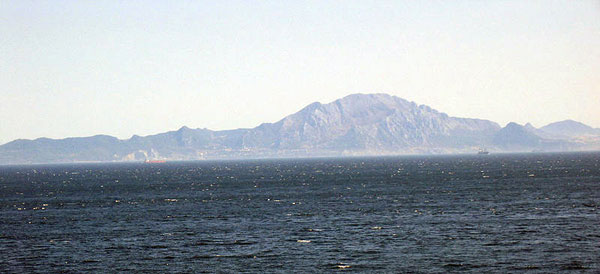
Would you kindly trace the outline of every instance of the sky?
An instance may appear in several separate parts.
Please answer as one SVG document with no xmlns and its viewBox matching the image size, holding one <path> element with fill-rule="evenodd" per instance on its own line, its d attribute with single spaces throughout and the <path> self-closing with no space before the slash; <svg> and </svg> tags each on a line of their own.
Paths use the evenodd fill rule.
<svg viewBox="0 0 600 274">
<path fill-rule="evenodd" d="M 509 122 L 532 123 L 536 128 L 559 120 L 572 119 L 600 128 L 600 1 L 264 1 L 62 1 L 0 0 L 0 144 L 20 138 L 31 139 L 42 137 L 58 138 L 106 134 L 125 139 L 137 134 L 142 136 L 177 129 L 184 126 L 217 130 L 254 127 L 263 122 L 274 122 L 316 101 L 327 103 L 353 93 L 386 93 L 432 107 L 451 116 L 488 119 L 503 125 Z"/>
</svg>

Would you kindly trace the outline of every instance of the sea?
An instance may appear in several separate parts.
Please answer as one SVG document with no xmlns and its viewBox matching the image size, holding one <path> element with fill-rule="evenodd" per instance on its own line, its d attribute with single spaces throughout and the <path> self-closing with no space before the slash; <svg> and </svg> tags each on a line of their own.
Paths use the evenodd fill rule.
<svg viewBox="0 0 600 274">
<path fill-rule="evenodd" d="M 600 153 L 546 153 L 348 158 L 289 159 L 147 163 L 113 163 L 0 166 L 0 273 L 154 272 L 159 273 L 316 273 L 345 272 L 396 273 L 512 273 L 517 272 L 550 273 L 563 272 L 600 273 Z"/>
</svg>

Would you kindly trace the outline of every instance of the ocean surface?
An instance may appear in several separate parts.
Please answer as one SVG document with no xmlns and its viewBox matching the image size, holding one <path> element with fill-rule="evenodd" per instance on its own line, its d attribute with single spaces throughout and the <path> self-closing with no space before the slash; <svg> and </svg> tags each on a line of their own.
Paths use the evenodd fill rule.
<svg viewBox="0 0 600 274">
<path fill-rule="evenodd" d="M 526 154 L 315 159 L 193 162 L 36 165 L 0 167 L 0 272 L 210 272 L 303 272 L 411 272 L 438 273 L 455 272 L 500 273 L 524 271 L 546 273 L 566 271 L 600 273 L 600 153 L 571 153 L 567 154 Z"/>
</svg>

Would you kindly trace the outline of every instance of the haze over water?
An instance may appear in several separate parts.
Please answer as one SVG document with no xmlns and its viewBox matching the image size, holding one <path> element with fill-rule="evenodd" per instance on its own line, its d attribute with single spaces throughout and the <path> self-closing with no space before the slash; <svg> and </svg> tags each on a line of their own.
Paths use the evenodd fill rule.
<svg viewBox="0 0 600 274">
<path fill-rule="evenodd" d="M 203 162 L 41 165 L 0 167 L 0 272 L 92 272 L 101 270 L 179 272 L 251 272 L 412 271 L 435 272 L 461 271 L 484 272 L 512 272 L 526 270 L 545 272 L 575 270 L 593 273 L 600 269 L 600 234 L 598 230 L 600 197 L 600 153 L 573 153 L 569 154 L 524 154 L 453 156 L 275 160 Z"/>
</svg>

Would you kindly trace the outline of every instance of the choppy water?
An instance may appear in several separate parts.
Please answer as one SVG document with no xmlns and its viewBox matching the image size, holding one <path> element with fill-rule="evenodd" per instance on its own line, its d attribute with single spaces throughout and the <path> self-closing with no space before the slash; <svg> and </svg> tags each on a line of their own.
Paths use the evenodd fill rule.
<svg viewBox="0 0 600 274">
<path fill-rule="evenodd" d="M 599 272 L 600 262 L 600 153 L 547 154 L 386 158 L 239 161 L 150 164 L 93 164 L 13 167 L 0 167 L 0 272 L 154 271 L 159 272 L 330 272 L 334 271 L 407 272 L 510 272 L 527 271 L 550 272 L 573 270 L 587 272 Z"/>
</svg>

